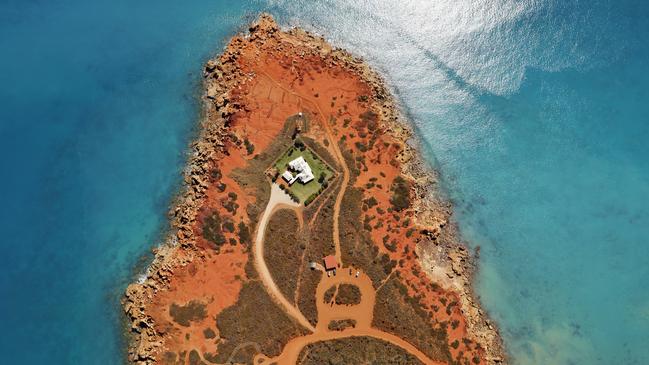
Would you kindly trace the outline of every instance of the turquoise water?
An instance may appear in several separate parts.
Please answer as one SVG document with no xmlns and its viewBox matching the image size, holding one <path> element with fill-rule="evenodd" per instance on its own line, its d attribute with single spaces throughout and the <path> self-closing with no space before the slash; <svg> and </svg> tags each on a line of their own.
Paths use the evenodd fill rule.
<svg viewBox="0 0 649 365">
<path fill-rule="evenodd" d="M 0 212 L 2 254 L 0 258 L 0 325 L 4 332 L 0 338 L 1 364 L 119 364 L 123 361 L 119 301 L 127 283 L 134 279 L 136 265 L 159 239 L 166 227 L 166 209 L 181 180 L 180 172 L 197 117 L 196 94 L 203 60 L 220 49 L 241 24 L 249 6 L 235 7 L 224 2 L 200 1 L 189 6 L 176 2 L 111 0 L 102 2 L 68 1 L 48 2 L 20 1 L 0 3 L 0 122 L 3 208 Z"/>
<path fill-rule="evenodd" d="M 649 79 L 648 6 L 640 2 L 486 1 L 315 2 L 279 1 L 244 3 L 201 1 L 192 3 L 105 1 L 92 3 L 70 0 L 57 2 L 5 1 L 0 4 L 0 123 L 3 208 L 0 212 L 3 254 L 0 259 L 0 323 L 5 332 L 0 341 L 3 363 L 116 364 L 123 360 L 118 299 L 126 284 L 135 277 L 137 264 L 164 232 L 166 206 L 179 184 L 185 149 L 194 132 L 200 65 L 261 8 L 269 10 L 286 25 L 300 25 L 325 34 L 333 42 L 363 56 L 387 78 L 416 127 L 429 161 L 441 171 L 447 194 L 455 201 L 461 231 L 470 245 L 482 247 L 477 287 L 485 306 L 500 325 L 514 364 L 649 364 L 649 229 Z"/>
</svg>

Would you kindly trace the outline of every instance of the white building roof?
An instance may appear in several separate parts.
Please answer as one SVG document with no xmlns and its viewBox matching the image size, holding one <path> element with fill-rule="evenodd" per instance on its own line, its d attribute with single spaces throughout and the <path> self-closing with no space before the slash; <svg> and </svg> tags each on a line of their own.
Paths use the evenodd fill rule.
<svg viewBox="0 0 649 365">
<path fill-rule="evenodd" d="M 303 172 L 307 170 L 311 171 L 310 167 L 306 161 L 302 156 L 299 156 L 299 157 L 289 162 L 289 167 L 299 172 Z"/>
<path fill-rule="evenodd" d="M 301 183 L 305 184 L 309 182 L 314 179 L 314 176 L 310 173 L 311 174 L 300 173 L 298 176 Z"/>
<path fill-rule="evenodd" d="M 282 177 L 285 181 L 290 182 L 292 179 L 293 181 L 293 176 L 290 171 L 286 170 L 282 175 Z"/>
<path fill-rule="evenodd" d="M 289 181 L 289 184 L 291 184 L 297 179 L 299 179 L 301 183 L 305 184 L 309 182 L 314 179 L 312 171 L 309 165 L 302 156 L 301 156 L 289 162 L 289 167 L 294 170 L 298 172 L 298 175 L 294 177 L 292 175 L 292 181 Z"/>
</svg>

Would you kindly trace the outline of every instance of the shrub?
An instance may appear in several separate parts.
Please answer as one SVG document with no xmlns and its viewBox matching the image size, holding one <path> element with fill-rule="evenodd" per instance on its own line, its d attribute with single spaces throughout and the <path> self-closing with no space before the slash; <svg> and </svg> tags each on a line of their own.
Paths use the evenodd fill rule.
<svg viewBox="0 0 649 365">
<path fill-rule="evenodd" d="M 208 339 L 212 339 L 216 337 L 216 333 L 210 328 L 205 328 L 203 332 L 205 338 Z"/>
<path fill-rule="evenodd" d="M 451 328 L 453 329 L 457 329 L 458 325 L 459 327 L 459 322 L 458 320 L 454 320 L 452 321 L 451 322 Z"/>
<path fill-rule="evenodd" d="M 452 301 L 447 305 L 446 310 L 447 315 L 451 315 L 453 307 L 458 305 L 457 301 Z"/>
<path fill-rule="evenodd" d="M 214 180 L 219 180 L 222 176 L 222 175 L 221 171 L 217 168 L 214 168 L 210 173 L 211 178 Z"/>
<path fill-rule="evenodd" d="M 214 244 L 217 251 L 225 242 L 225 238 L 222 233 L 221 220 L 218 211 L 214 210 L 203 220 L 202 235 L 206 240 Z"/>
<path fill-rule="evenodd" d="M 189 355 L 189 365 L 206 365 L 200 358 L 200 356 L 196 350 L 192 350 Z"/>
<path fill-rule="evenodd" d="M 370 209 L 378 204 L 378 202 L 373 196 L 365 200 L 364 199 L 364 203 L 368 206 L 366 207 L 370 208 Z"/>
<path fill-rule="evenodd" d="M 307 206 L 317 197 L 320 192 L 320 191 L 311 195 L 305 200 L 304 205 Z"/>
<path fill-rule="evenodd" d="M 219 191 L 222 192 L 226 189 L 227 185 L 226 184 L 221 182 L 222 183 L 217 184 L 216 186 Z"/>
<path fill-rule="evenodd" d="M 297 139 L 294 142 L 295 149 L 296 148 L 300 150 L 300 151 L 304 151 L 305 147 L 303 140 Z"/>
<path fill-rule="evenodd" d="M 254 151 L 255 148 L 253 144 L 246 138 L 244 140 L 244 144 L 248 155 L 251 155 Z"/>
<path fill-rule="evenodd" d="M 224 222 L 223 222 L 222 226 L 224 231 L 231 232 L 231 233 L 234 232 L 235 228 L 234 223 L 233 221 L 228 219 Z"/>
<path fill-rule="evenodd" d="M 455 349 L 457 349 L 459 346 L 459 342 L 457 339 L 453 341 L 453 342 L 449 345 Z"/>
<path fill-rule="evenodd" d="M 392 240 L 392 241 L 388 243 L 384 241 L 384 246 L 391 252 L 395 252 L 397 251 L 397 247 L 396 240 Z"/>
<path fill-rule="evenodd" d="M 336 295 L 335 302 L 338 305 L 355 305 L 360 304 L 361 300 L 361 294 L 360 290 L 357 286 L 349 284 L 339 284 L 338 291 Z"/>
<path fill-rule="evenodd" d="M 398 176 L 394 179 L 391 190 L 392 190 L 393 194 L 390 200 L 392 205 L 396 211 L 401 211 L 408 208 L 410 205 L 410 184 L 404 179 L 400 176 Z"/>
<path fill-rule="evenodd" d="M 249 228 L 244 222 L 239 222 L 238 226 L 238 230 L 239 242 L 242 244 L 246 245 L 250 245 L 252 241 L 251 240 L 251 236 Z"/>
<path fill-rule="evenodd" d="M 206 318 L 207 314 L 206 309 L 206 305 L 197 300 L 193 300 L 185 305 L 177 305 L 176 303 L 172 303 L 169 310 L 170 315 L 174 321 L 182 326 L 188 327 L 192 321 L 199 321 Z"/>
<path fill-rule="evenodd" d="M 222 202 L 222 206 L 229 212 L 233 214 L 236 214 L 236 212 L 239 206 L 237 203 L 232 200 L 225 200 Z"/>
<path fill-rule="evenodd" d="M 328 325 L 328 329 L 331 331 L 342 331 L 348 328 L 355 328 L 356 326 L 356 320 L 350 319 L 347 319 L 343 320 L 335 320 L 331 321 Z"/>
<path fill-rule="evenodd" d="M 330 303 L 332 300 L 336 291 L 337 287 L 338 286 L 333 286 L 328 289 L 325 292 L 323 296 L 323 301 L 326 303 Z"/>
</svg>

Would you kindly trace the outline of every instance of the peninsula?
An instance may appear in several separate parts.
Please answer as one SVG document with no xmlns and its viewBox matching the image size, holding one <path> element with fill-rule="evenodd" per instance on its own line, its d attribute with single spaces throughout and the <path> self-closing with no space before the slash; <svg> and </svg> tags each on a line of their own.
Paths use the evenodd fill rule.
<svg viewBox="0 0 649 365">
<path fill-rule="evenodd" d="M 155 250 L 155 256 L 142 279 L 128 287 L 122 303 L 129 323 L 129 362 L 137 364 L 199 365 L 220 364 L 492 364 L 505 362 L 500 337 L 472 294 L 471 279 L 474 267 L 472 255 L 459 240 L 455 225 L 450 220 L 453 208 L 439 195 L 435 176 L 412 146 L 412 133 L 381 78 L 362 61 L 301 29 L 281 30 L 270 16 L 262 14 L 245 35 L 234 36 L 220 56 L 207 62 L 204 68 L 203 111 L 199 135 L 193 143 L 184 177 L 185 186 L 173 204 L 170 214 L 172 230 L 167 241 Z"/>
</svg>

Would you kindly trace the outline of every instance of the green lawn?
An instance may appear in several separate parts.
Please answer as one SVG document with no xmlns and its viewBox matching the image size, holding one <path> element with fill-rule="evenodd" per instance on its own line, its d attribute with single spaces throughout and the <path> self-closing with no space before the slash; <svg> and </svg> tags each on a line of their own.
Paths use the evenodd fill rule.
<svg viewBox="0 0 649 365">
<path fill-rule="evenodd" d="M 307 184 L 302 184 L 301 182 L 297 181 L 288 189 L 299 198 L 301 203 L 304 203 L 312 194 L 316 194 L 320 189 L 322 184 L 318 182 L 321 174 L 325 175 L 325 182 L 334 176 L 334 172 L 322 161 L 307 148 L 302 151 L 294 147 L 290 147 L 279 159 L 274 166 L 281 176 L 277 179 L 282 179 L 281 174 L 287 170 L 288 164 L 292 160 L 301 156 L 305 159 L 311 168 L 315 178 Z"/>
</svg>

